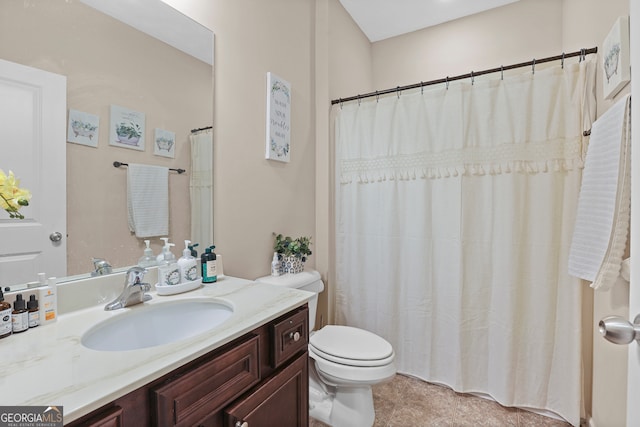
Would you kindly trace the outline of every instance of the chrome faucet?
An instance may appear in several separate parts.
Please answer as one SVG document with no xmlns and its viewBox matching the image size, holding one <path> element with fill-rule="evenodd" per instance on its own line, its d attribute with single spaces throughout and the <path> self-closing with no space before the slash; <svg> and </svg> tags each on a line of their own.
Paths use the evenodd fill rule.
<svg viewBox="0 0 640 427">
<path fill-rule="evenodd" d="M 112 273 L 112 267 L 109 263 L 109 262 L 103 259 L 99 258 L 92 258 L 92 261 L 94 265 L 94 270 L 91 274 L 91 276 L 96 276 L 110 274 Z"/>
<path fill-rule="evenodd" d="M 151 295 L 147 294 L 151 288 L 150 284 L 142 282 L 146 269 L 136 266 L 127 270 L 126 275 L 124 288 L 121 294 L 116 299 L 105 306 L 105 310 L 110 311 L 141 303 L 152 299 Z"/>
</svg>

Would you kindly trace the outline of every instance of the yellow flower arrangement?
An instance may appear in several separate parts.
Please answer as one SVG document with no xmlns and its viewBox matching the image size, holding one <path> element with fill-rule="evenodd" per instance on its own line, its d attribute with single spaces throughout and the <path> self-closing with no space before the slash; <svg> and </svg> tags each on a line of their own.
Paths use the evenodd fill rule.
<svg viewBox="0 0 640 427">
<path fill-rule="evenodd" d="M 1 168 L 0 171 L 0 207 L 9 213 L 10 218 L 24 219 L 24 215 L 18 212 L 22 206 L 28 206 L 31 198 L 31 194 L 29 190 L 23 188 L 19 188 L 20 183 L 11 170 L 7 176 Z"/>
</svg>

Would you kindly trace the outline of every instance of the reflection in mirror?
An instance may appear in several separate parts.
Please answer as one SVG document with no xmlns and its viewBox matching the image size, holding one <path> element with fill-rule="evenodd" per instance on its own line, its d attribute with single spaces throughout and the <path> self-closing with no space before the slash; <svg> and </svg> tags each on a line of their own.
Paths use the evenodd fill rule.
<svg viewBox="0 0 640 427">
<path fill-rule="evenodd" d="M 191 129 L 211 126 L 213 115 L 213 80 L 212 55 L 204 61 L 164 43 L 78 1 L 60 0 L 9 0 L 0 2 L 0 40 L 0 58 L 66 76 L 67 80 L 67 109 L 91 114 L 99 118 L 98 132 L 88 144 L 66 143 L 67 173 L 67 274 L 76 277 L 88 277 L 93 268 L 92 258 L 107 258 L 116 271 L 136 263 L 143 252 L 144 243 L 128 229 L 126 194 L 127 168 L 113 168 L 113 162 L 138 163 L 186 169 L 186 174 L 169 173 L 169 239 L 180 247 L 181 242 L 190 238 L 189 188 L 190 154 L 189 136 Z M 145 114 L 145 150 L 133 150 L 110 144 L 110 108 L 113 104 Z M 189 22 L 199 26 L 173 9 L 169 8 L 177 24 L 165 15 L 158 19 L 151 13 L 138 14 L 137 22 L 155 22 L 175 33 Z M 154 134 L 157 129 L 176 133 L 173 157 L 154 149 Z M 201 27 L 199 31 L 207 46 L 212 46 L 213 33 Z M 160 253 L 161 243 L 159 237 L 150 239 L 154 254 Z M 146 0 L 142 3 L 147 9 L 155 3 L 168 6 L 158 0 Z M 39 271 L 33 271 L 34 281 Z M 199 242 L 203 246 L 211 242 Z M 190 45 L 197 44 L 193 38 Z"/>
</svg>

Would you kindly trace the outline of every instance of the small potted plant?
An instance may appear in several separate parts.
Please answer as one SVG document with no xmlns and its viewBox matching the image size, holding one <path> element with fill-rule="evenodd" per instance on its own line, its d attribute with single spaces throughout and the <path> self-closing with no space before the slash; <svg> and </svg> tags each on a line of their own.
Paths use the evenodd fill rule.
<svg viewBox="0 0 640 427">
<path fill-rule="evenodd" d="M 284 237 L 282 234 L 278 234 L 275 238 L 274 249 L 282 263 L 284 273 L 299 273 L 303 271 L 306 257 L 313 253 L 310 249 L 311 241 L 311 237 L 300 237 L 293 239 L 288 236 Z"/>
</svg>

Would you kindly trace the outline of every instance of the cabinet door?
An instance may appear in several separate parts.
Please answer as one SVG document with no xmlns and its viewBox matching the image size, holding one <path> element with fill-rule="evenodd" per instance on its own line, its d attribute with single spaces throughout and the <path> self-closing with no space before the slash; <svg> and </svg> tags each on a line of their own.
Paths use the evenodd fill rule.
<svg viewBox="0 0 640 427">
<path fill-rule="evenodd" d="M 195 425 L 219 411 L 251 387 L 259 382 L 260 378 L 258 365 L 259 343 L 259 336 L 250 335 L 251 338 L 232 349 L 221 354 L 200 366 L 178 376 L 151 390 L 152 410 L 155 415 L 155 425 L 163 427 L 170 426 L 190 427 Z"/>
<path fill-rule="evenodd" d="M 305 352 L 284 368 L 277 372 L 246 398 L 241 399 L 225 410 L 225 426 L 230 427 L 236 427 L 244 424 L 250 427 L 308 427 L 308 354 Z"/>
</svg>

